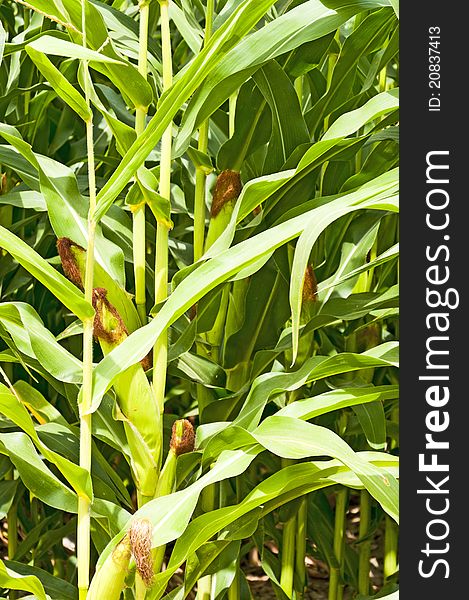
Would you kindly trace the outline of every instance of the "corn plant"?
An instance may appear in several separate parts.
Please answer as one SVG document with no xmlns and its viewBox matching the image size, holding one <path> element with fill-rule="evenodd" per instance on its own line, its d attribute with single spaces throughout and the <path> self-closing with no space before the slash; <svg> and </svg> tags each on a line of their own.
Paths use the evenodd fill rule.
<svg viewBox="0 0 469 600">
<path fill-rule="evenodd" d="M 322 565 L 328 573 L 327 598 L 397 598 L 398 581 L 398 91 L 398 5 L 392 0 L 30 0 L 0 2 L 0 240 L 1 258 L 0 349 L 0 510 L 2 514 L 0 584 L 4 597 L 46 600 L 207 600 L 264 598 L 271 591 L 279 599 L 304 600 L 316 589 L 310 565 Z M 254 567 L 266 581 L 262 592 L 256 591 L 248 575 Z M 379 560 L 382 576 L 371 578 L 372 559 Z"/>
</svg>

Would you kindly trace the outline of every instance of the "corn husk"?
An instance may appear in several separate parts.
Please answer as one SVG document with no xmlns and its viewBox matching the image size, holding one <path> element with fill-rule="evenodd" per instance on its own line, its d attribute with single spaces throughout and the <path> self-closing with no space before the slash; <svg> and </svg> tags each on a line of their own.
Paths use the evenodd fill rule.
<svg viewBox="0 0 469 600">
<path fill-rule="evenodd" d="M 127 575 L 131 554 L 131 546 L 129 536 L 126 535 L 104 562 L 94 576 L 87 596 L 87 600 L 119 600 L 122 592 L 125 586 L 125 579 Z"/>
<path fill-rule="evenodd" d="M 161 416 L 155 396 L 141 365 L 136 364 L 120 374 L 114 383 L 114 389 L 116 393 L 121 414 L 131 455 L 131 466 L 136 485 L 140 494 L 148 499 L 155 497 L 159 471 L 161 466 L 162 438 Z M 94 332 L 99 341 L 105 355 L 122 342 L 128 335 L 124 324 L 117 311 L 107 299 L 106 290 L 99 288 L 94 290 L 93 303 L 96 311 Z"/>
</svg>

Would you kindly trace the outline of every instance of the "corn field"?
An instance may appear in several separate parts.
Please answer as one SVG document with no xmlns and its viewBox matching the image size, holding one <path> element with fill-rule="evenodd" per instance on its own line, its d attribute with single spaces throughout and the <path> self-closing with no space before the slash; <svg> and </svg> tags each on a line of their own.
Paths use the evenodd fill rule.
<svg viewBox="0 0 469 600">
<path fill-rule="evenodd" d="M 0 518 L 0 597 L 9 599 L 64 600 L 270 600 L 398 598 L 398 143 L 398 3 L 394 0 L 4 0 L 0 2 Z"/>
</svg>

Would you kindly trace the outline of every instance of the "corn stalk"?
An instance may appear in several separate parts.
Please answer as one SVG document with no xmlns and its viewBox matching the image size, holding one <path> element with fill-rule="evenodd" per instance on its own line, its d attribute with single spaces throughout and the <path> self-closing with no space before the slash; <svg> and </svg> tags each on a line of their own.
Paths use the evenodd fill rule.
<svg viewBox="0 0 469 600">
<path fill-rule="evenodd" d="M 156 247 L 155 278 L 155 304 L 157 305 L 165 300 L 167 296 L 168 276 L 168 240 L 169 230 L 166 224 L 157 222 Z M 164 411 L 168 342 L 166 331 L 158 337 L 154 347 L 153 380 L 154 392 L 161 415 Z M 163 75 L 163 91 L 168 90 L 172 85 L 172 58 L 169 13 L 169 0 L 160 0 L 161 18 L 162 61 Z M 172 141 L 172 125 L 168 126 L 163 135 L 161 145 L 160 177 L 159 192 L 162 197 L 169 200 L 171 192 L 171 163 Z"/>
<path fill-rule="evenodd" d="M 84 60 L 83 65 L 85 73 L 85 100 L 90 111 L 90 117 L 86 122 L 86 135 L 89 195 L 89 204 L 87 242 L 86 265 L 84 279 L 84 292 L 85 300 L 92 304 L 93 294 L 94 252 L 96 224 L 93 216 L 96 208 L 96 188 L 93 131 L 93 120 L 91 111 L 89 82 L 88 61 Z M 81 402 L 79 406 L 80 414 L 80 466 L 89 473 L 91 472 L 91 450 L 92 438 L 91 425 L 92 417 L 90 412 L 92 397 L 93 351 L 93 318 L 89 318 L 83 321 L 83 378 Z M 78 584 L 80 600 L 86 600 L 89 583 L 90 555 L 90 498 L 80 495 L 78 499 L 77 551 Z M 83 47 L 87 48 L 87 23 L 86 18 L 87 0 L 82 0 L 82 19 Z"/>
<path fill-rule="evenodd" d="M 142 325 L 146 323 L 147 318 L 146 305 L 146 233 L 145 208 L 146 204 L 143 200 L 141 203 L 132 208 L 133 220 L 133 247 L 135 290 L 135 301 Z M 150 5 L 150 0 L 140 0 L 139 5 L 140 18 L 139 31 L 139 41 L 138 70 L 143 77 L 147 80 L 148 68 L 147 60 L 148 48 L 148 37 Z M 144 132 L 147 110 L 145 107 L 139 106 L 136 108 L 135 123 L 135 131 L 137 136 Z"/>
</svg>

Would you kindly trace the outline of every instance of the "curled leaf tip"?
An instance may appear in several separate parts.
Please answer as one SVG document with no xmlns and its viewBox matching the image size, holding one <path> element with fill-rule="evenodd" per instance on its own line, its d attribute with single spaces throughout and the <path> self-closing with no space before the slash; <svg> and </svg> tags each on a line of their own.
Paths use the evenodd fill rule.
<svg viewBox="0 0 469 600">
<path fill-rule="evenodd" d="M 93 293 L 92 302 L 95 309 L 94 328 L 94 334 L 97 339 L 104 341 L 112 345 L 119 345 L 128 335 L 128 331 L 116 308 L 107 300 L 107 290 L 103 288 L 94 288 Z"/>
<path fill-rule="evenodd" d="M 131 551 L 135 560 L 137 572 L 147 587 L 151 587 L 154 577 L 154 570 L 152 556 L 152 532 L 153 528 L 151 522 L 147 519 L 138 519 L 132 522 L 129 532 L 129 536 Z"/>
<path fill-rule="evenodd" d="M 83 283 L 82 276 L 76 254 L 78 252 L 85 252 L 85 249 L 68 238 L 64 237 L 57 239 L 57 248 L 61 261 L 63 270 L 67 278 L 79 288 L 83 290 Z"/>
<path fill-rule="evenodd" d="M 194 428 L 188 419 L 182 419 L 176 421 L 173 425 L 170 446 L 176 456 L 177 456 L 194 451 L 195 443 L 195 435 Z"/>
<path fill-rule="evenodd" d="M 235 201 L 241 193 L 242 187 L 240 173 L 229 169 L 221 172 L 217 178 L 216 184 L 214 189 L 211 210 L 211 216 L 215 217 L 227 203 Z"/>
</svg>

